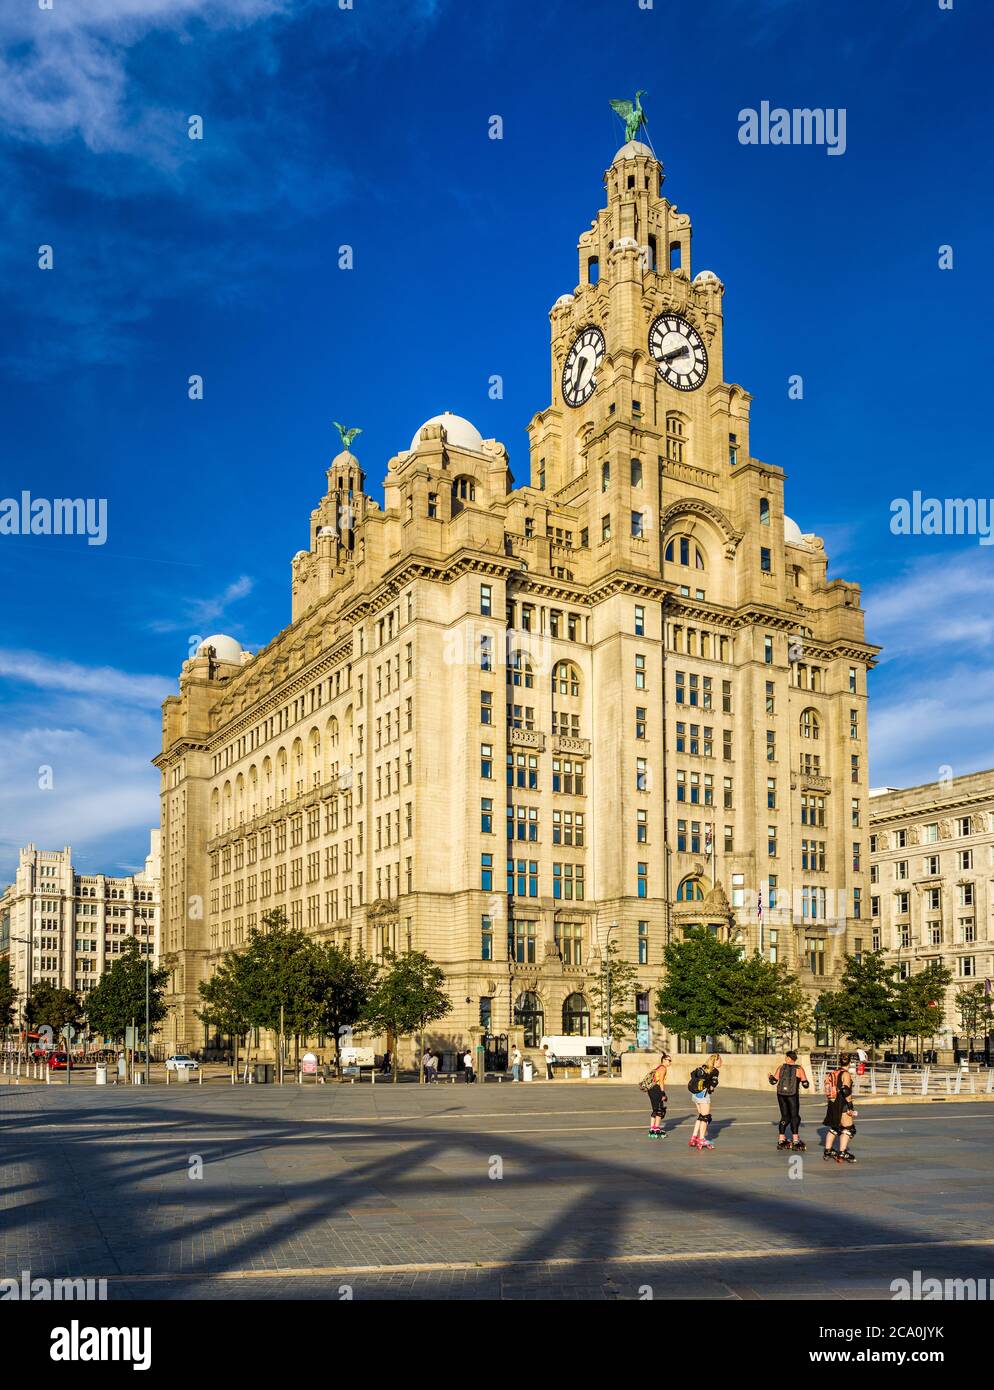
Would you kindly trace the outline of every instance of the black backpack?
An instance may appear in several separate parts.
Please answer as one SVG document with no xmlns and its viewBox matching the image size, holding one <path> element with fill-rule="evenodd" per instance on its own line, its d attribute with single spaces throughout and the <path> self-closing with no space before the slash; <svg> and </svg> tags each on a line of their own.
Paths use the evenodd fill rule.
<svg viewBox="0 0 994 1390">
<path fill-rule="evenodd" d="M 705 1066 L 699 1066 L 692 1071 L 688 1080 L 687 1087 L 689 1092 L 693 1094 L 708 1090 L 708 1079 L 709 1075 L 708 1070 Z"/>
<path fill-rule="evenodd" d="M 781 1065 L 776 1089 L 778 1095 L 792 1096 L 798 1092 L 798 1065 L 785 1063 Z"/>
</svg>

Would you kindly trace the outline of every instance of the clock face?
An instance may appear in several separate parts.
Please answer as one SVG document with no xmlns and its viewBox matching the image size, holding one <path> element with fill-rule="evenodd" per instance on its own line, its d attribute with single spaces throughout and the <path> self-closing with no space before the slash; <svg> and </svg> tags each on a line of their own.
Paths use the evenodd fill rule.
<svg viewBox="0 0 994 1390">
<path fill-rule="evenodd" d="M 596 327 L 588 326 L 577 337 L 570 348 L 564 365 L 562 377 L 562 395 L 566 404 L 574 408 L 582 405 L 591 397 L 597 385 L 596 372 L 605 354 L 606 346 L 602 332 Z"/>
<path fill-rule="evenodd" d="M 656 362 L 659 375 L 666 383 L 679 390 L 690 391 L 699 388 L 706 378 L 708 367 L 707 351 L 699 334 L 688 321 L 676 314 L 668 313 L 657 317 L 650 327 L 648 340 L 650 353 Z"/>
</svg>

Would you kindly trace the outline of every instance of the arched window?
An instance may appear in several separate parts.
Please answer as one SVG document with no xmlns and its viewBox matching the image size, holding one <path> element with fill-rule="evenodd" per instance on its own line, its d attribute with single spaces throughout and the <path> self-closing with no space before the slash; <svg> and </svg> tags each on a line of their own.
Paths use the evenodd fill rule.
<svg viewBox="0 0 994 1390">
<path fill-rule="evenodd" d="M 666 417 L 666 457 L 670 462 L 684 463 L 687 434 L 684 418 L 671 411 Z"/>
<path fill-rule="evenodd" d="M 598 284 L 599 279 L 599 260 L 597 256 L 590 256 L 587 262 L 587 282 L 592 285 Z"/>
<path fill-rule="evenodd" d="M 310 786 L 319 786 L 322 780 L 321 747 L 320 732 L 314 727 L 309 734 L 309 761 L 308 766 Z"/>
<path fill-rule="evenodd" d="M 544 1033 L 544 1012 L 538 996 L 535 992 L 525 992 L 519 995 L 515 1003 L 514 1014 L 515 1025 L 524 1028 L 524 1046 L 537 1048 Z"/>
<path fill-rule="evenodd" d="M 673 537 L 667 544 L 664 553 L 664 560 L 687 567 L 692 566 L 699 570 L 705 570 L 705 563 L 703 553 L 698 545 L 690 537 L 684 536 Z"/>
<path fill-rule="evenodd" d="M 764 497 L 759 500 L 759 520 L 760 524 L 770 526 L 770 504 L 768 499 Z"/>
<path fill-rule="evenodd" d="M 452 508 L 452 514 L 456 515 L 466 503 L 475 501 L 475 481 L 472 477 L 463 475 L 453 481 L 451 490 Z"/>
<path fill-rule="evenodd" d="M 670 244 L 669 251 L 670 271 L 681 269 L 682 263 L 682 247 L 681 242 L 675 241 Z"/>
<path fill-rule="evenodd" d="M 574 698 L 578 697 L 580 693 L 580 679 L 578 670 L 572 663 L 565 661 L 560 661 L 553 670 L 552 683 L 553 693 Z"/>
<path fill-rule="evenodd" d="M 590 1032 L 590 1017 L 589 1008 L 585 999 L 581 993 L 577 992 L 568 996 L 564 1002 L 562 1013 L 562 1030 L 564 1035 L 575 1036 L 587 1036 Z"/>
<path fill-rule="evenodd" d="M 816 710 L 809 708 L 803 711 L 800 718 L 800 733 L 803 738 L 818 740 L 820 736 L 820 720 Z"/>
<path fill-rule="evenodd" d="M 677 902 L 692 902 L 703 901 L 705 895 L 703 886 L 700 879 L 689 876 L 682 880 L 678 887 L 676 898 Z"/>
<path fill-rule="evenodd" d="M 509 658 L 507 677 L 508 683 L 516 687 L 533 688 L 534 684 L 533 668 L 527 658 L 520 652 L 512 652 Z"/>
</svg>

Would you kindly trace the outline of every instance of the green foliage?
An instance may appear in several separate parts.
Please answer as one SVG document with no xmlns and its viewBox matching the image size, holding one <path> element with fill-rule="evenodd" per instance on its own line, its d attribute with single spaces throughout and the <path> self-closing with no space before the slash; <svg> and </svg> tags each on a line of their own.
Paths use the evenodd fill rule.
<svg viewBox="0 0 994 1390">
<path fill-rule="evenodd" d="M 370 1023 L 379 968 L 376 962 L 361 953 L 355 957 L 331 943 L 319 948 L 322 981 L 320 1026 L 323 1031 L 334 1038 L 336 1057 L 340 1055 L 343 1031 L 350 1030 L 357 1032 Z"/>
<path fill-rule="evenodd" d="M 734 944 L 723 942 L 703 929 L 695 929 L 682 941 L 671 943 L 665 950 L 666 982 L 657 992 L 657 1018 L 668 1030 L 684 1036 L 729 1037 L 800 1031 L 809 1026 L 811 1014 L 808 998 L 796 977 L 781 963 L 772 963 L 756 952 L 744 958 Z"/>
<path fill-rule="evenodd" d="M 682 940 L 669 943 L 664 950 L 666 981 L 656 992 L 656 1014 L 660 1023 L 672 1033 L 680 1035 L 716 1036 L 733 1035 L 742 1028 L 741 1013 L 736 995 L 742 964 L 738 949 L 701 928 L 695 928 Z"/>
<path fill-rule="evenodd" d="M 620 957 L 617 942 L 609 941 L 606 954 L 606 966 L 587 987 L 595 1009 L 602 1021 L 601 1031 L 606 1033 L 608 994 L 607 984 L 610 979 L 611 1035 L 613 1043 L 620 1044 L 625 1038 L 634 1036 L 637 1026 L 637 1017 L 635 1009 L 635 994 L 639 976 L 638 968 Z"/>
<path fill-rule="evenodd" d="M 12 983 L 9 956 L 0 960 L 0 1028 L 9 1028 L 14 1020 L 15 1008 L 19 993 Z"/>
<path fill-rule="evenodd" d="M 989 1029 L 991 1014 L 991 1001 L 983 986 L 978 984 L 957 992 L 954 1001 L 960 1023 L 960 1029 L 970 1037 L 980 1033 L 986 1033 Z"/>
<path fill-rule="evenodd" d="M 819 998 L 819 1014 L 838 1034 L 846 1036 L 850 1041 L 874 1047 L 895 1037 L 899 1030 L 899 1014 L 895 975 L 896 967 L 886 961 L 883 951 L 864 952 L 859 958 L 847 954 L 839 991 L 833 993 L 825 992 Z"/>
<path fill-rule="evenodd" d="M 47 1025 L 53 1029 L 56 1040 L 60 1040 L 64 1028 L 68 1026 L 75 1028 L 79 1025 L 83 1011 L 78 995 L 67 989 L 55 987 L 43 980 L 34 985 L 26 1000 L 25 1013 L 29 1027 L 33 1029 Z"/>
<path fill-rule="evenodd" d="M 289 927 L 283 909 L 277 909 L 263 915 L 261 926 L 250 931 L 247 945 L 236 957 L 237 998 L 248 1026 L 285 1034 L 306 1036 L 316 1031 L 320 1020 L 322 991 L 320 954 L 317 946 L 301 929 Z"/>
<path fill-rule="evenodd" d="M 952 979 L 952 972 L 946 967 L 937 962 L 932 962 L 922 970 L 896 983 L 895 996 L 897 1016 L 897 1031 L 902 1037 L 911 1036 L 920 1039 L 933 1036 L 942 1024 L 945 992 Z"/>
<path fill-rule="evenodd" d="M 83 1009 L 92 1033 L 120 1041 L 124 1039 L 127 1028 L 134 1023 L 144 1031 L 146 987 L 146 956 L 140 949 L 138 941 L 132 937 L 125 941 L 120 955 L 95 988 L 87 996 Z M 157 1025 L 166 1017 L 167 1009 L 163 998 L 169 977 L 169 970 L 149 966 L 149 1015 L 150 1031 L 154 1033 Z"/>
<path fill-rule="evenodd" d="M 399 956 L 387 954 L 387 968 L 377 982 L 369 1007 L 369 1020 L 372 1025 L 390 1031 L 397 1038 L 416 1033 L 421 1034 L 429 1024 L 445 1016 L 451 1010 L 451 1001 L 444 988 L 445 978 L 444 971 L 422 952 L 410 952 Z M 397 1051 L 394 1047 L 394 1078 L 397 1074 Z"/>
<path fill-rule="evenodd" d="M 242 1036 L 249 1031 L 251 1012 L 245 993 L 245 981 L 240 966 L 241 957 L 236 952 L 227 952 L 209 980 L 200 982 L 197 988 L 205 1004 L 197 1015 L 205 1024 L 235 1038 Z"/>
</svg>

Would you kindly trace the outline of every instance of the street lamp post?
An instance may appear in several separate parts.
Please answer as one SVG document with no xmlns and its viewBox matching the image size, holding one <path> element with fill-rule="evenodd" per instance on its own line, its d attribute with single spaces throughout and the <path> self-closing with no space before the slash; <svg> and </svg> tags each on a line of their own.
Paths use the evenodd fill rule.
<svg viewBox="0 0 994 1390">
<path fill-rule="evenodd" d="M 610 945 L 611 933 L 617 929 L 617 924 L 612 924 L 607 930 L 605 953 L 606 991 L 606 1027 L 607 1033 L 606 1042 L 607 1072 L 608 1080 L 612 1080 L 612 1041 L 611 1018 L 611 974 Z"/>
</svg>

